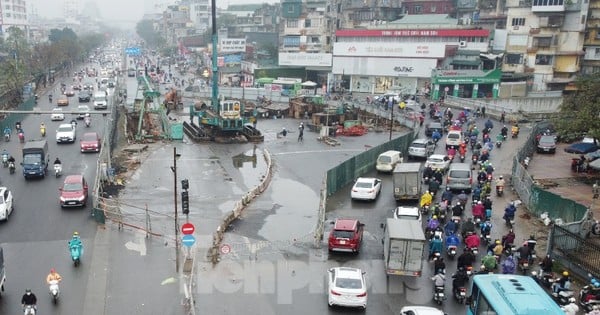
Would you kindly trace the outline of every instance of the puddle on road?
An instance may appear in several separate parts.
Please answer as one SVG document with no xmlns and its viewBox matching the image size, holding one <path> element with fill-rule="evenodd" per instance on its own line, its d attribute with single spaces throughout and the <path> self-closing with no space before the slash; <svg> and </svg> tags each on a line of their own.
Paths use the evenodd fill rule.
<svg viewBox="0 0 600 315">
<path fill-rule="evenodd" d="M 261 179 L 266 175 L 266 163 L 264 159 L 262 150 L 258 149 L 256 145 L 252 149 L 232 157 L 233 166 L 240 172 L 240 178 L 245 186 L 248 188 L 252 188 L 260 184 Z"/>
<path fill-rule="evenodd" d="M 319 201 L 318 196 L 310 187 L 300 182 L 284 178 L 274 177 L 273 182 L 271 183 L 269 196 L 274 204 L 282 205 L 273 214 L 266 217 L 263 226 L 258 232 L 259 235 L 270 241 L 287 241 L 295 239 L 303 238 L 312 233 L 315 223 L 315 217 Z"/>
</svg>

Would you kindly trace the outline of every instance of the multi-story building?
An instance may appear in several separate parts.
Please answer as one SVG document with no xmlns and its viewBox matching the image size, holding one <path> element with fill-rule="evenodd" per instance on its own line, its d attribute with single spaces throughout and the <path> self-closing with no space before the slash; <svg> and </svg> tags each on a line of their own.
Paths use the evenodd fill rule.
<svg viewBox="0 0 600 315">
<path fill-rule="evenodd" d="M 413 15 L 426 14 L 448 14 L 453 13 L 454 9 L 451 1 L 447 0 L 406 0 L 402 2 L 402 8 L 404 13 Z"/>
<path fill-rule="evenodd" d="M 326 82 L 326 78 L 331 69 L 331 54 L 328 48 L 331 43 L 331 36 L 328 30 L 328 20 L 326 13 L 327 2 L 324 0 L 282 0 L 281 6 L 282 28 L 280 26 L 279 65 L 286 67 L 303 67 L 310 73 L 309 77 L 322 83 Z"/>
<path fill-rule="evenodd" d="M 530 75 L 527 85 L 530 91 L 562 91 L 575 80 L 575 76 L 579 72 L 583 54 L 584 35 L 586 28 L 589 2 L 585 0 L 507 0 L 507 26 L 506 49 L 502 70 L 506 73 L 526 73 Z"/>
<path fill-rule="evenodd" d="M 63 0 L 63 18 L 66 20 L 72 20 L 77 19 L 80 14 L 81 14 L 82 8 L 82 1 L 80 0 Z"/>
<path fill-rule="evenodd" d="M 589 6 L 589 10 L 587 18 L 587 29 L 584 38 L 584 49 L 585 53 L 581 71 L 584 74 L 600 73 L 600 0 L 590 0 Z"/>
<path fill-rule="evenodd" d="M 5 38 L 8 34 L 6 31 L 11 27 L 17 27 L 24 31 L 26 35 L 29 34 L 29 22 L 27 16 L 27 2 L 24 0 L 0 0 L 0 32 Z"/>
<path fill-rule="evenodd" d="M 376 23 L 364 25 L 359 29 L 344 29 L 336 31 L 336 40 L 334 44 L 332 74 L 329 79 L 329 87 L 334 88 L 336 84 L 352 91 L 371 93 L 384 93 L 390 90 L 401 89 L 406 93 L 412 94 L 419 93 L 430 86 L 433 70 L 440 69 L 454 70 L 453 63 L 443 61 L 458 54 L 457 51 L 468 50 L 474 52 L 477 63 L 467 69 L 478 69 L 481 62 L 478 57 L 479 53 L 488 51 L 490 31 L 471 25 L 459 25 L 457 19 L 450 18 L 446 15 L 408 15 L 399 20 L 382 24 Z M 470 88 L 459 87 L 464 91 Z M 469 74 L 469 78 L 477 76 Z M 461 82 L 456 77 L 455 82 Z M 454 89 L 453 83 L 449 89 Z M 456 61 L 463 61 L 459 57 Z M 483 71 L 479 76 L 484 76 Z"/>
<path fill-rule="evenodd" d="M 180 3 L 189 7 L 189 17 L 195 28 L 199 33 L 201 33 L 209 29 L 211 25 L 211 5 L 210 0 L 185 0 Z"/>
</svg>

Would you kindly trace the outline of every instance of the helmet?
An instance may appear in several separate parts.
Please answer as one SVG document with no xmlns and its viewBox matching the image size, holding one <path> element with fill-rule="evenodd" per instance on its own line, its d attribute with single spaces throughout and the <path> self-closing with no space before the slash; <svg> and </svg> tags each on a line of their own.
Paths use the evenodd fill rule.
<svg viewBox="0 0 600 315">
<path fill-rule="evenodd" d="M 434 215 L 433 214 L 432 219 L 436 220 L 438 218 L 436 217 L 438 216 Z"/>
<path fill-rule="evenodd" d="M 429 194 L 431 192 L 428 190 L 424 193 Z"/>
<path fill-rule="evenodd" d="M 500 174 L 499 179 L 502 179 L 504 177 L 501 175 Z"/>
<path fill-rule="evenodd" d="M 31 293 L 31 289 L 28 288 L 24 291 L 26 291 L 26 293 Z"/>
<path fill-rule="evenodd" d="M 73 234 L 73 236 L 79 236 L 79 234 L 76 230 Z"/>
<path fill-rule="evenodd" d="M 481 205 L 483 203 L 480 201 L 478 201 L 477 204 Z"/>
<path fill-rule="evenodd" d="M 459 202 L 457 202 L 457 205 L 461 205 L 461 203 Z"/>
<path fill-rule="evenodd" d="M 568 271 L 563 271 L 562 275 L 566 277 L 570 275 L 569 274 Z"/>
<path fill-rule="evenodd" d="M 50 271 L 50 273 L 54 273 L 57 271 L 53 268 L 51 268 Z"/>
<path fill-rule="evenodd" d="M 496 240 L 495 243 L 495 244 L 500 245 L 501 241 L 500 243 L 500 240 Z"/>
<path fill-rule="evenodd" d="M 446 190 L 449 191 L 450 191 L 450 187 L 446 187 Z"/>
<path fill-rule="evenodd" d="M 535 239 L 535 235 L 531 234 L 530 237 L 530 239 Z"/>
<path fill-rule="evenodd" d="M 571 297 L 571 299 L 570 297 L 568 301 L 571 303 L 575 303 L 576 301 L 577 300 L 573 297 Z"/>
</svg>

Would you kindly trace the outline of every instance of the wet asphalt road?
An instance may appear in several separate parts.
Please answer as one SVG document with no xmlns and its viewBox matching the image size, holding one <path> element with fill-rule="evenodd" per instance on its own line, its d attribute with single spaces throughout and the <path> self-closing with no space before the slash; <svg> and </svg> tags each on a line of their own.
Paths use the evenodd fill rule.
<svg viewBox="0 0 600 315">
<path fill-rule="evenodd" d="M 93 255 L 93 243 L 97 225 L 91 217 L 91 202 L 84 208 L 61 209 L 59 205 L 59 190 L 66 175 L 75 174 L 83 174 L 91 186 L 95 182 L 97 153 L 79 153 L 79 139 L 84 132 L 97 131 L 101 136 L 104 132 L 105 118 L 101 116 L 93 116 L 91 128 L 86 128 L 80 119 L 77 129 L 77 140 L 72 144 L 57 144 L 55 140 L 55 131 L 60 123 L 69 123 L 74 116 L 66 113 L 64 122 L 50 120 L 50 114 L 43 115 L 27 115 L 22 121 L 26 140 L 42 139 L 39 129 L 41 121 L 45 122 L 47 131 L 46 137 L 49 147 L 50 165 L 58 155 L 63 162 L 63 176 L 55 179 L 51 165 L 46 178 L 25 180 L 19 164 L 22 160 L 21 147 L 14 129 L 10 142 L 1 142 L 0 149 L 5 149 L 15 157 L 17 166 L 15 174 L 10 175 L 7 168 L 0 169 L 0 183 L 13 191 L 15 209 L 8 221 L 0 223 L 0 244 L 3 246 L 7 278 L 6 289 L 0 302 L 0 314 L 17 314 L 21 312 L 20 300 L 26 288 L 30 288 L 37 295 L 39 314 L 72 314 L 82 312 L 90 269 L 90 262 Z M 61 286 L 61 296 L 58 305 L 52 305 L 45 279 L 51 267 L 55 268 L 64 277 Z M 67 245 L 73 231 L 79 231 L 84 243 L 84 253 L 81 266 L 73 267 Z M 60 91 L 54 88 L 54 104 L 49 104 L 48 94 L 41 94 L 37 107 L 43 110 L 52 110 Z M 76 110 L 79 103 L 76 95 L 68 98 L 70 103 L 64 110 Z M 56 79 L 55 88 L 62 82 L 71 85 L 71 77 Z M 86 103 L 91 109 L 93 103 Z"/>
</svg>

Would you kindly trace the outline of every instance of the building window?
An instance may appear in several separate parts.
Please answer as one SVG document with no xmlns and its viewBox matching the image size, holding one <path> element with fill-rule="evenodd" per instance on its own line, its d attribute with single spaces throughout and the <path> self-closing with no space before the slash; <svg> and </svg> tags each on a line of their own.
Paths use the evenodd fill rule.
<svg viewBox="0 0 600 315">
<path fill-rule="evenodd" d="M 600 48 L 595 48 L 594 57 L 596 58 L 600 58 Z"/>
<path fill-rule="evenodd" d="M 420 14 L 422 11 L 422 6 L 418 5 L 415 5 L 413 8 L 413 13 L 418 14 Z"/>
<path fill-rule="evenodd" d="M 538 65 L 552 65 L 553 63 L 553 56 L 551 55 L 536 54 L 535 64 Z"/>
<path fill-rule="evenodd" d="M 512 26 L 524 26 L 525 24 L 525 18 L 512 18 Z"/>
<path fill-rule="evenodd" d="M 430 10 L 431 13 L 435 13 L 436 11 L 436 6 L 435 5 L 431 5 Z"/>
<path fill-rule="evenodd" d="M 564 0 L 533 0 L 533 6 L 556 6 L 560 5 L 560 6 L 564 5 Z"/>
<path fill-rule="evenodd" d="M 306 19 L 304 22 L 304 27 L 306 28 L 310 28 L 311 26 L 311 21 L 310 19 Z"/>
<path fill-rule="evenodd" d="M 522 64 L 523 60 L 522 59 L 522 54 L 511 53 L 507 53 L 505 59 L 505 63 L 508 64 L 514 65 L 517 64 Z"/>
<path fill-rule="evenodd" d="M 298 28 L 299 23 L 298 20 L 292 20 L 294 19 L 290 20 L 288 19 L 286 23 L 286 27 L 291 28 Z"/>
</svg>

